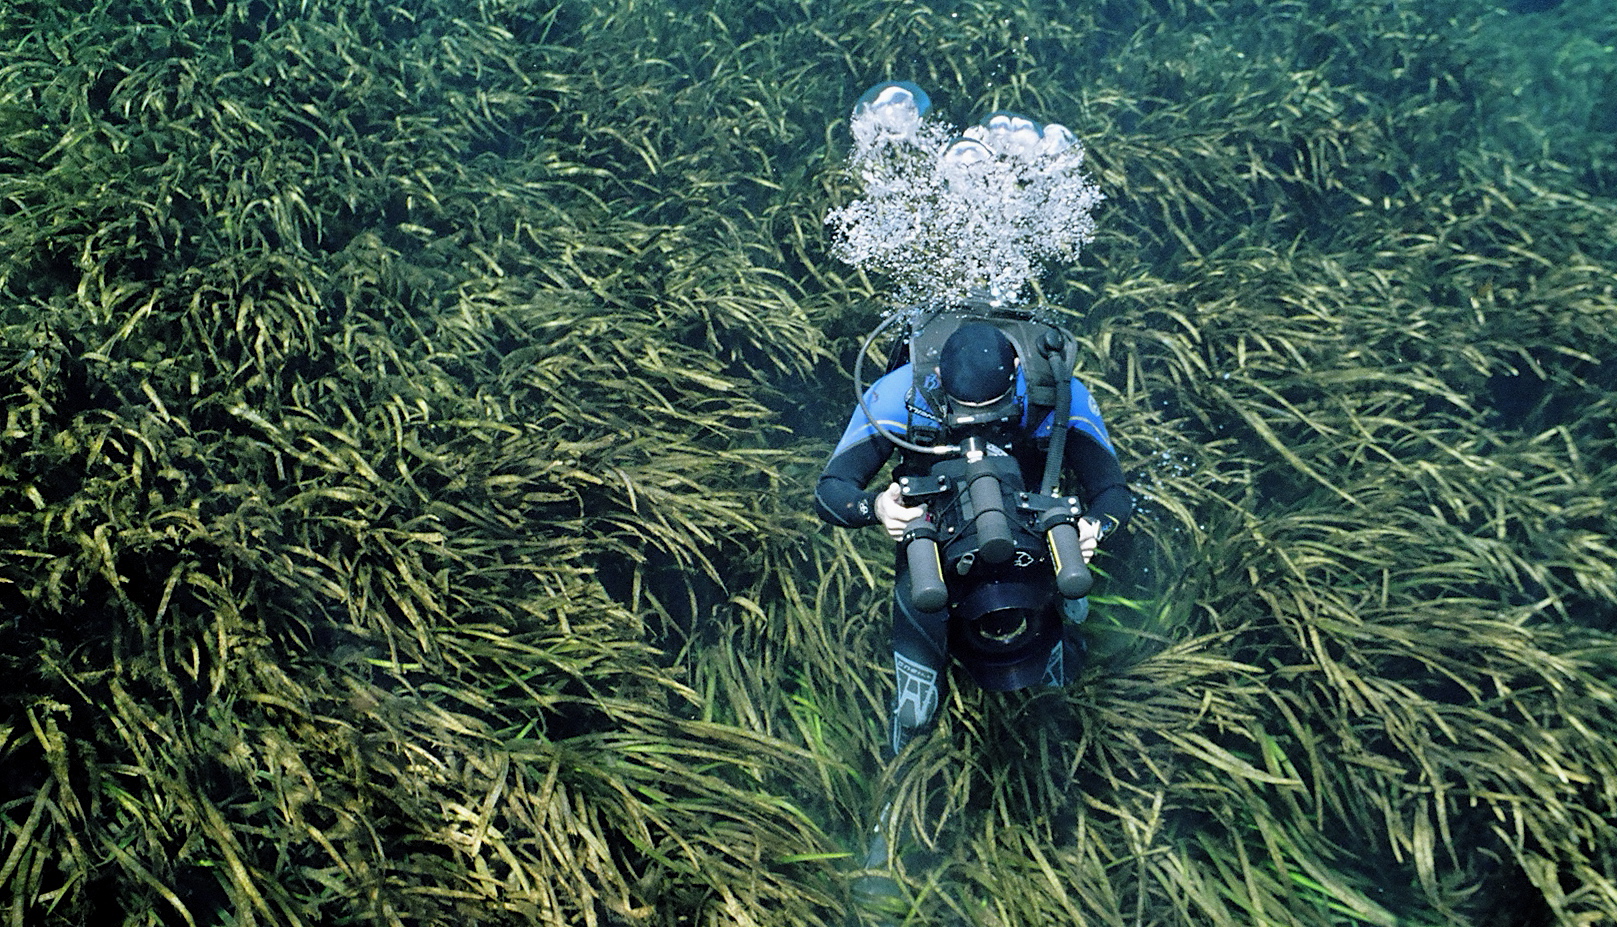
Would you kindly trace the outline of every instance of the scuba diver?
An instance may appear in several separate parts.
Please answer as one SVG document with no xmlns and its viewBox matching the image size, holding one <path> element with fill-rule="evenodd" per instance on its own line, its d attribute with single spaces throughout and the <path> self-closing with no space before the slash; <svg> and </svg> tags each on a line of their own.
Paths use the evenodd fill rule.
<svg viewBox="0 0 1617 927">
<path fill-rule="evenodd" d="M 1125 525 L 1135 507 L 1096 402 L 1073 373 L 1078 347 L 1071 337 L 1028 312 L 979 299 L 968 303 L 891 315 L 866 341 L 855 368 L 856 394 L 862 385 L 860 367 L 874 337 L 895 320 L 905 320 L 910 333 L 889 371 L 866 390 L 816 484 L 814 504 L 819 517 L 838 527 L 883 526 L 897 546 L 892 641 L 896 681 L 887 746 L 894 756 L 935 717 L 950 659 L 958 660 L 979 686 L 995 692 L 1069 683 L 1077 676 L 1085 650 L 1075 628 L 1087 615 L 1088 563 L 1099 545 Z M 867 488 L 897 450 L 901 454 L 887 486 L 877 493 Z"/>
<path fill-rule="evenodd" d="M 952 658 L 984 689 L 1003 691 L 1071 682 L 1079 670 L 1084 646 L 1075 629 L 1087 612 L 1088 562 L 1101 542 L 1127 524 L 1134 505 L 1097 406 L 1086 387 L 1074 377 L 1078 343 L 1039 310 L 1019 304 L 1020 292 L 1047 261 L 1073 262 L 1095 233 L 1094 210 L 1105 197 L 1083 169 L 1084 148 L 1066 127 L 1001 110 L 960 131 L 929 117 L 930 98 L 913 82 L 887 81 L 869 88 L 852 109 L 848 177 L 862 189 L 859 197 L 828 213 L 836 257 L 890 281 L 895 311 L 867 337 L 854 366 L 856 409 L 817 484 L 814 507 L 826 522 L 847 528 L 881 524 L 898 544 L 892 642 L 897 680 L 887 747 L 896 755 L 934 717 Z M 865 390 L 863 361 L 876 337 L 899 322 L 904 336 L 886 374 Z M 867 488 L 898 450 L 892 481 L 877 493 Z"/>
</svg>

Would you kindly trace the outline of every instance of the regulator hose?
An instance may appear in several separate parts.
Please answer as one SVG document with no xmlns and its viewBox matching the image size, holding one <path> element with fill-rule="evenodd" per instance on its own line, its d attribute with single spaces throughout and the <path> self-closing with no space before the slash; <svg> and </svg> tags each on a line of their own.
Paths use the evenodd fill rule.
<svg viewBox="0 0 1617 927">
<path fill-rule="evenodd" d="M 879 422 L 871 413 L 866 400 L 862 373 L 864 358 L 877 337 L 896 321 L 905 316 L 904 312 L 895 312 L 877 326 L 865 339 L 856 358 L 853 372 L 854 386 L 859 406 L 874 429 L 885 438 L 897 446 L 913 452 L 940 455 L 957 453 L 960 449 L 955 445 L 922 446 L 898 436 Z"/>
</svg>

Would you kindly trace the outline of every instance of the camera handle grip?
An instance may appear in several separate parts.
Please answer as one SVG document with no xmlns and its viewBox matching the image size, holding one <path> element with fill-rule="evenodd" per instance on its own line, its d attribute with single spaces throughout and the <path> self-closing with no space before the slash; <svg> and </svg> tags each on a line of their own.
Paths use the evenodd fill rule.
<svg viewBox="0 0 1617 927">
<path fill-rule="evenodd" d="M 1069 599 L 1081 598 L 1088 594 L 1093 584 L 1093 578 L 1082 556 L 1079 537 L 1075 524 L 1064 521 L 1052 525 L 1045 534 L 1051 553 L 1058 589 L 1063 597 Z"/>
<path fill-rule="evenodd" d="M 1038 528 L 1045 536 L 1050 552 L 1059 592 L 1065 599 L 1083 598 L 1093 585 L 1093 577 L 1083 557 L 1077 523 L 1083 512 L 1076 497 L 1066 497 L 1044 511 L 1038 519 Z"/>
<path fill-rule="evenodd" d="M 902 539 L 909 575 L 911 604 L 921 612 L 935 612 L 944 609 L 948 602 L 948 591 L 944 579 L 937 529 L 925 519 L 917 519 L 909 524 Z"/>
</svg>

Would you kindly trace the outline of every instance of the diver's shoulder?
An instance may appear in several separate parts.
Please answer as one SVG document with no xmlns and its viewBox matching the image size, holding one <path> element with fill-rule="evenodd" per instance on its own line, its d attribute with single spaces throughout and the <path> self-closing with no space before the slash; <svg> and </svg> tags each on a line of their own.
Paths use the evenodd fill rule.
<svg viewBox="0 0 1617 927">
<path fill-rule="evenodd" d="M 865 392 L 866 402 L 872 405 L 891 404 L 903 405 L 912 385 L 912 366 L 906 363 L 888 372 L 874 382 Z"/>
</svg>

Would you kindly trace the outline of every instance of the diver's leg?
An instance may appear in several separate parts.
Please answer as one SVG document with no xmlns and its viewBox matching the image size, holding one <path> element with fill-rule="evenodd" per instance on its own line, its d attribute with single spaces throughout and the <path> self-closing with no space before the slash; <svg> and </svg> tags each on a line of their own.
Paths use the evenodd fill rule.
<svg viewBox="0 0 1617 927">
<path fill-rule="evenodd" d="M 1062 610 L 1065 624 L 1075 626 L 1081 624 L 1086 620 L 1090 609 L 1090 605 L 1087 596 L 1075 599 L 1062 599 Z"/>
<path fill-rule="evenodd" d="M 937 669 L 907 657 L 901 650 L 895 649 L 894 656 L 897 684 L 891 717 L 889 745 L 896 756 L 917 731 L 929 724 L 934 715 L 940 696 L 939 681 L 942 673 Z"/>
<path fill-rule="evenodd" d="M 947 660 L 947 608 L 930 612 L 918 610 L 910 600 L 906 558 L 900 556 L 895 578 L 893 640 L 894 660 L 897 682 L 891 717 L 889 745 L 895 756 L 915 734 L 931 722 L 940 700 Z"/>
<path fill-rule="evenodd" d="M 1065 686 L 1075 680 L 1081 670 L 1087 651 L 1087 644 L 1077 628 L 1088 616 L 1089 604 L 1087 597 L 1072 600 L 1064 600 L 1061 606 L 1063 617 L 1061 640 L 1052 648 L 1042 681 L 1045 686 Z"/>
</svg>

